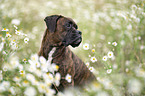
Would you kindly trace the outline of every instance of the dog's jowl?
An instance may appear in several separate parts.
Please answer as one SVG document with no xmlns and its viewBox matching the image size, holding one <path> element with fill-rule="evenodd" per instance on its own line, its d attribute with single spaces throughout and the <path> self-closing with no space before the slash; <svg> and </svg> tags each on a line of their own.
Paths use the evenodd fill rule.
<svg viewBox="0 0 145 96">
<path fill-rule="evenodd" d="M 41 47 L 39 52 L 39 56 L 42 56 L 48 59 L 48 55 L 50 54 L 51 50 L 55 50 L 52 55 L 52 63 L 54 63 L 58 65 L 59 66 L 59 70 L 58 71 L 61 75 L 60 85 L 58 87 L 54 86 L 52 87 L 58 91 L 62 91 L 66 88 L 69 87 L 74 86 L 78 87 L 86 84 L 91 81 L 95 80 L 95 76 L 89 70 L 82 60 L 75 55 L 68 47 L 70 45 L 73 47 L 78 47 L 82 40 L 81 33 L 82 35 L 82 32 L 78 30 L 77 31 L 78 27 L 74 21 L 70 18 L 65 17 L 60 15 L 53 15 L 45 18 L 44 21 L 46 22 L 47 28 L 44 34 L 42 41 Z M 71 76 L 71 81 L 70 83 L 68 82 L 64 79 L 67 74 L 70 74 Z"/>
</svg>

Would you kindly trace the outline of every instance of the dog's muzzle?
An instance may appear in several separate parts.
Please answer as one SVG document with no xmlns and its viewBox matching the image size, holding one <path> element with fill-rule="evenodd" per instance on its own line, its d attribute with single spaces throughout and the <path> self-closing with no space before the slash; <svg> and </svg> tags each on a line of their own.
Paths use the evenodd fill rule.
<svg viewBox="0 0 145 96">
<path fill-rule="evenodd" d="M 68 32 L 66 36 L 63 41 L 63 45 L 67 46 L 70 45 L 73 47 L 75 47 L 79 46 L 82 40 L 82 35 L 81 37 L 82 32 L 77 30 L 76 31 Z"/>
</svg>

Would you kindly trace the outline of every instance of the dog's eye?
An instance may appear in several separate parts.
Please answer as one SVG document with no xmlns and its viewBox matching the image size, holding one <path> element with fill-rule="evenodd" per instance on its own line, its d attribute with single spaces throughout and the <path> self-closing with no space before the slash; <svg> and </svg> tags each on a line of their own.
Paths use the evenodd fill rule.
<svg viewBox="0 0 145 96">
<path fill-rule="evenodd" d="M 69 23 L 67 24 L 66 25 L 67 28 L 71 28 L 72 25 Z"/>
</svg>

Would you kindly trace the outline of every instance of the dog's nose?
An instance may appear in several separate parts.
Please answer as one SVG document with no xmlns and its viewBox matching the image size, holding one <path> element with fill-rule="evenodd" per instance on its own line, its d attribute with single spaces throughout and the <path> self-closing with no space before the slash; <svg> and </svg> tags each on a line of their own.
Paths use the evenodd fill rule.
<svg viewBox="0 0 145 96">
<path fill-rule="evenodd" d="M 77 32 L 81 35 L 83 33 L 80 31 Z"/>
</svg>

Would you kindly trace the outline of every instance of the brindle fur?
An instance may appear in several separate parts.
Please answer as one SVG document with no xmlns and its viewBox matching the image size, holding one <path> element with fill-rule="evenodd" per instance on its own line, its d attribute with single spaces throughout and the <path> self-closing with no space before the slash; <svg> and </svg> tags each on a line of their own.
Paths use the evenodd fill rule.
<svg viewBox="0 0 145 96">
<path fill-rule="evenodd" d="M 95 80 L 95 77 L 89 70 L 82 60 L 73 53 L 69 48 L 69 47 L 62 45 L 62 41 L 67 33 L 62 26 L 66 21 L 67 20 L 69 20 L 73 22 L 75 25 L 74 21 L 72 21 L 72 19 L 60 16 L 62 17 L 58 19 L 59 20 L 55 22 L 57 23 L 56 25 L 54 24 L 56 27 L 55 32 L 50 32 L 47 25 L 47 28 L 44 34 L 42 41 L 41 47 L 39 52 L 39 56 L 44 56 L 47 60 L 49 52 L 51 51 L 53 47 L 56 47 L 56 51 L 54 53 L 52 57 L 53 57 L 52 63 L 57 63 L 55 64 L 59 65 L 59 69 L 58 71 L 61 75 L 62 79 L 60 80 L 60 84 L 57 88 L 55 85 L 54 89 L 61 91 L 68 87 L 74 86 L 78 87 L 86 84 L 91 81 Z M 70 74 L 72 77 L 72 81 L 73 82 L 69 83 L 64 79 L 67 74 Z"/>
</svg>

